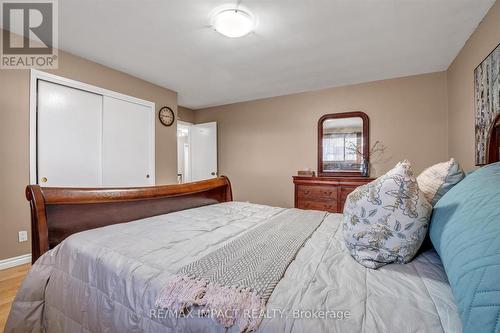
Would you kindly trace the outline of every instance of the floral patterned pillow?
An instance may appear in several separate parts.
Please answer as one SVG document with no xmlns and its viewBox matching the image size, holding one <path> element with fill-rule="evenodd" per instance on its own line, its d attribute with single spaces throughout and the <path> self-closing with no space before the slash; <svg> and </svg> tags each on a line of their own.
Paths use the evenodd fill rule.
<svg viewBox="0 0 500 333">
<path fill-rule="evenodd" d="M 419 188 L 412 171 L 410 162 L 404 161 L 399 163 L 391 170 L 371 183 L 357 188 L 347 198 L 344 209 L 343 233 L 347 248 L 355 259 L 364 266 L 375 269 L 389 263 L 407 263 L 415 256 L 427 233 L 429 219 L 433 208 L 427 201 L 423 193 Z"/>
</svg>

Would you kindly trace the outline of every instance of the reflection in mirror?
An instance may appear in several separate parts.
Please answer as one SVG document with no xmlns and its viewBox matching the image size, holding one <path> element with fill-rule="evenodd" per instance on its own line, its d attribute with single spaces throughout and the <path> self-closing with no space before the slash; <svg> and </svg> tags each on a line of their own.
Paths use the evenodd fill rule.
<svg viewBox="0 0 500 333">
<path fill-rule="evenodd" d="M 322 155 L 322 171 L 326 173 L 329 172 L 359 172 L 362 167 L 362 158 L 356 151 L 363 152 L 363 119 L 360 117 L 349 117 L 347 118 L 340 118 L 324 119 L 322 126 Z"/>
</svg>

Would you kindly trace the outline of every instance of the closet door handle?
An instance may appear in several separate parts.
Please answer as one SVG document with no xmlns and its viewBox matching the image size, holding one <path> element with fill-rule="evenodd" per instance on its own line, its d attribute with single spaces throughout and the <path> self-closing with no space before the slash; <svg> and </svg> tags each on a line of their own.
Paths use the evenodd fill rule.
<svg viewBox="0 0 500 333">
<path fill-rule="evenodd" d="M 41 180 L 41 182 L 45 183 L 46 182 L 49 180 L 45 177 L 42 177 Z"/>
</svg>

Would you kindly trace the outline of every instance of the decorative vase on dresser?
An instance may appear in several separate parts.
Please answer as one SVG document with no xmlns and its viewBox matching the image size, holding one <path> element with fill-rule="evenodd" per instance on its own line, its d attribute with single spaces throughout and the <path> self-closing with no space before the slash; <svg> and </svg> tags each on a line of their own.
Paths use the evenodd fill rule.
<svg viewBox="0 0 500 333">
<path fill-rule="evenodd" d="M 375 179 L 368 178 L 369 170 L 369 118 L 365 113 L 358 111 L 353 112 L 328 114 L 322 116 L 318 122 L 318 140 L 317 157 L 318 167 L 317 171 L 318 177 L 294 176 L 293 181 L 295 189 L 295 207 L 300 209 L 321 210 L 336 213 L 342 213 L 347 196 L 357 187 L 369 183 Z"/>
<path fill-rule="evenodd" d="M 294 176 L 293 181 L 295 189 L 295 208 L 311 210 L 321 210 L 336 213 L 342 213 L 344 205 L 347 195 L 353 191 L 357 187 L 368 183 L 375 180 L 371 178 L 359 177 L 306 177 Z"/>
</svg>

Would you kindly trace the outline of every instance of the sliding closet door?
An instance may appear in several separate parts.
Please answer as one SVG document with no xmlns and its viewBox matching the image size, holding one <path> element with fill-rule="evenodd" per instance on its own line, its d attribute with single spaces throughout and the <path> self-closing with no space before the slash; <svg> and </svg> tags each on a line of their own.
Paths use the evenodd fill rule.
<svg viewBox="0 0 500 333">
<path fill-rule="evenodd" d="M 37 181 L 42 186 L 59 186 L 92 187 L 101 186 L 101 144 L 102 122 L 102 96 L 88 92 L 44 81 L 38 80 L 37 109 Z"/>
<path fill-rule="evenodd" d="M 139 186 L 154 185 L 154 112 L 152 108 L 115 98 L 104 96 L 103 130 L 103 186 Z"/>
</svg>

